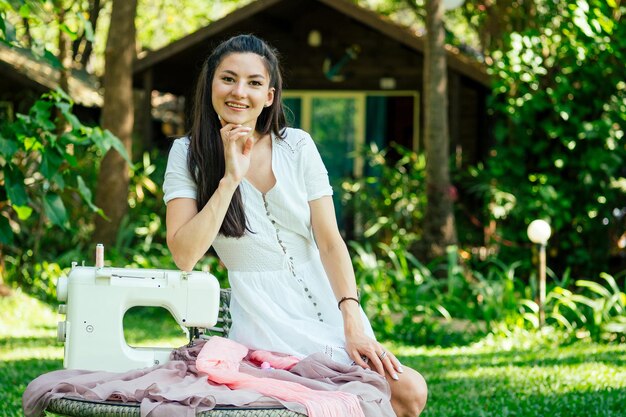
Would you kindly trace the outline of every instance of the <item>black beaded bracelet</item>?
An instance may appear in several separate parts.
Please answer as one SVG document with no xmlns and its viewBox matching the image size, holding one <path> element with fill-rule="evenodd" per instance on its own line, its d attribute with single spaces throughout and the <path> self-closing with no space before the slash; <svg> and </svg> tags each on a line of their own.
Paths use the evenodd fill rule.
<svg viewBox="0 0 626 417">
<path fill-rule="evenodd" d="M 337 305 L 339 310 L 341 310 L 340 306 L 343 302 L 347 300 L 351 300 L 357 302 L 358 305 L 360 303 L 359 299 L 352 297 L 342 297 L 339 301 Z"/>
</svg>

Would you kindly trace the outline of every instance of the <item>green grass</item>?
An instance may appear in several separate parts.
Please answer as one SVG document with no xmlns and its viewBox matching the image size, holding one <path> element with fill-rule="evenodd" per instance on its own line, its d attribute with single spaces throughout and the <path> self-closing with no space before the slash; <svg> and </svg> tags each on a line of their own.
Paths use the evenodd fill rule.
<svg viewBox="0 0 626 417">
<path fill-rule="evenodd" d="M 593 417 L 626 416 L 626 345 L 601 345 L 582 342 L 563 347 L 556 347 L 538 335 L 520 333 L 507 339 L 487 339 L 471 347 L 445 348 L 412 347 L 399 345 L 392 347 L 404 364 L 420 370 L 428 381 L 430 395 L 428 407 L 422 416 L 429 417 L 483 416 L 494 417 L 510 416 Z M 12 297 L 0 298 L 0 400 L 4 406 L 0 408 L 0 416 L 21 417 L 21 396 L 27 384 L 38 375 L 62 367 L 62 345 L 56 341 L 56 323 L 60 318 L 51 308 L 18 292 Z M 133 313 L 125 319 L 128 330 L 126 335 L 131 344 L 146 346 L 157 344 L 164 346 L 177 346 L 186 342 L 172 320 L 166 321 L 160 311 L 151 310 Z"/>
<path fill-rule="evenodd" d="M 429 406 L 423 416 L 549 416 L 553 417 L 564 416 L 626 416 L 626 346 L 607 346 L 580 343 L 562 348 L 518 349 L 503 350 L 491 347 L 474 347 L 439 349 L 434 348 L 420 349 L 401 347 L 397 349 L 403 362 L 421 371 L 429 384 Z"/>
</svg>

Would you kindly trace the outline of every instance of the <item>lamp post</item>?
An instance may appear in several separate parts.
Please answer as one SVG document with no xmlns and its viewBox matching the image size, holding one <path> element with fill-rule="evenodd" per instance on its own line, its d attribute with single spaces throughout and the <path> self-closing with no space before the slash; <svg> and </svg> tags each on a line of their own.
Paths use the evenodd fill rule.
<svg viewBox="0 0 626 417">
<path fill-rule="evenodd" d="M 551 229 L 549 224 L 543 220 L 534 220 L 528 225 L 527 234 L 530 241 L 538 245 L 539 249 L 538 275 L 539 289 L 539 298 L 538 302 L 539 312 L 539 324 L 541 328 L 545 322 L 545 313 L 544 308 L 546 293 L 546 248 L 547 242 L 551 235 Z"/>
</svg>

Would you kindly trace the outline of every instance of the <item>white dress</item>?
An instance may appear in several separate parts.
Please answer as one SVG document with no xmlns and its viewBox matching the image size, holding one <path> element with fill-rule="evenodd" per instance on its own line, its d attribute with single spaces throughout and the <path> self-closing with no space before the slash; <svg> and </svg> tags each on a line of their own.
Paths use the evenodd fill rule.
<svg viewBox="0 0 626 417">
<path fill-rule="evenodd" d="M 219 234 L 212 245 L 228 271 L 229 281 L 232 289 L 230 309 L 233 323 L 228 337 L 251 348 L 285 353 L 301 357 L 317 352 L 323 352 L 337 362 L 348 364 L 353 363 L 344 349 L 345 341 L 342 316 L 322 264 L 313 236 L 308 202 L 332 194 L 327 172 L 311 136 L 302 130 L 287 128 L 283 139 L 272 136 L 272 167 L 276 180 L 275 186 L 264 195 L 244 179 L 240 185 L 247 220 L 252 233 L 248 232 L 241 238 L 229 238 Z M 181 138 L 174 141 L 169 157 L 164 183 L 165 202 L 177 198 L 196 198 L 196 187 L 187 169 L 188 138 Z M 369 322 L 361 309 L 366 334 L 375 337 Z"/>
</svg>

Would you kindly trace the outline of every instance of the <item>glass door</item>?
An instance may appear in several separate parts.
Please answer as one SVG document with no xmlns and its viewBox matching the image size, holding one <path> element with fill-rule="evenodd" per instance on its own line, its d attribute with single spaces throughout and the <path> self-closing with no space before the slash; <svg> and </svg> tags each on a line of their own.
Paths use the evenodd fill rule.
<svg viewBox="0 0 626 417">
<path fill-rule="evenodd" d="M 419 144 L 419 96 L 417 92 L 409 91 L 382 92 L 378 91 L 283 91 L 283 101 L 289 126 L 300 128 L 310 133 L 318 148 L 329 173 L 330 180 L 334 190 L 334 200 L 338 222 L 344 234 L 349 235 L 355 224 L 341 206 L 341 181 L 347 177 L 361 177 L 364 173 L 364 160 L 353 152 L 366 144 L 375 143 L 381 149 L 394 142 L 417 151 Z"/>
<path fill-rule="evenodd" d="M 313 93 L 300 96 L 286 96 L 283 101 L 286 108 L 288 122 L 291 126 L 301 128 L 310 133 L 317 146 L 323 160 L 328 171 L 331 184 L 334 190 L 333 198 L 339 227 L 343 230 L 351 222 L 346 222 L 344 211 L 341 206 L 341 184 L 343 179 L 361 174 L 362 170 L 361 158 L 354 158 L 354 150 L 363 143 L 364 131 L 364 118 L 365 96 L 361 94 L 347 93 Z"/>
</svg>

